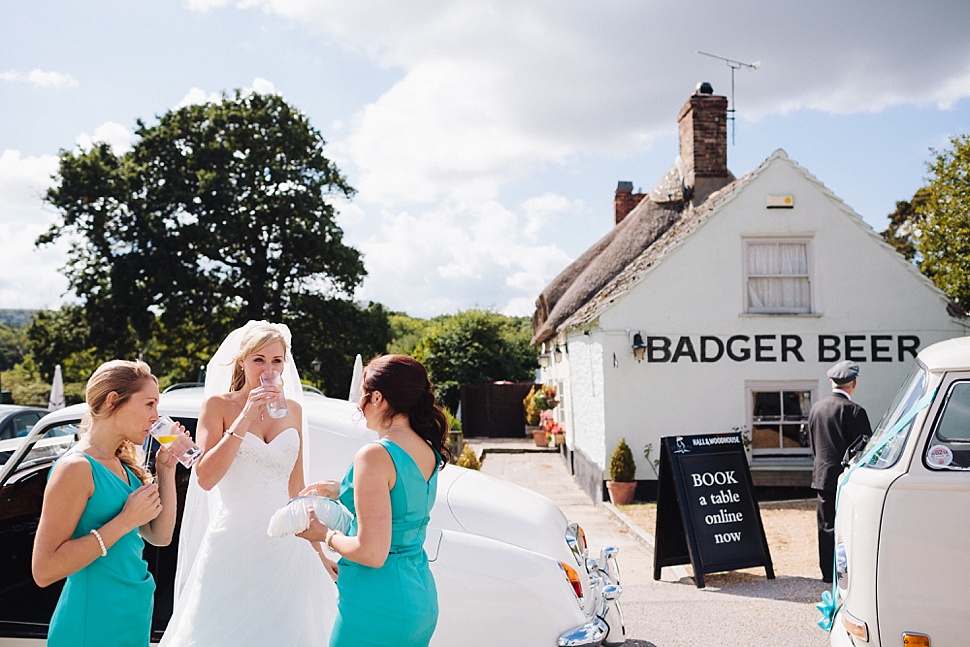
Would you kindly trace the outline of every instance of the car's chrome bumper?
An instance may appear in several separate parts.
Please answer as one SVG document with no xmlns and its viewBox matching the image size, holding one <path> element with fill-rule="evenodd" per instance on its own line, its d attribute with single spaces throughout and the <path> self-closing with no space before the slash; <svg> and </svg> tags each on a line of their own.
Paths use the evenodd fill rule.
<svg viewBox="0 0 970 647">
<path fill-rule="evenodd" d="M 619 570 L 616 558 L 619 549 L 613 547 L 604 547 L 601 552 L 599 559 L 587 559 L 586 567 L 588 572 L 590 584 L 590 605 L 591 615 L 585 623 L 561 634 L 557 642 L 558 647 L 597 647 L 601 645 L 622 645 L 625 641 L 625 629 L 619 600 L 622 590 L 619 581 Z"/>
</svg>

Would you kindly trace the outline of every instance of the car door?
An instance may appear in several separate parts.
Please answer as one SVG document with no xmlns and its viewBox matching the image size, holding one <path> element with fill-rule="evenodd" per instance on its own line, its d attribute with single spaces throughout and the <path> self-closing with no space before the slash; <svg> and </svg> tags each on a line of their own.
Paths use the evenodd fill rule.
<svg viewBox="0 0 970 647">
<path fill-rule="evenodd" d="M 964 647 L 970 632 L 970 586 L 970 562 L 967 558 L 967 547 L 970 540 L 970 433 L 970 372 L 947 376 L 938 390 L 945 397 L 934 420 L 926 422 L 920 435 L 910 441 L 917 442 L 909 471 L 894 482 L 887 493 L 880 536 L 876 584 L 879 632 L 885 644 L 894 644 L 904 631 L 927 634 L 933 647 Z"/>
<path fill-rule="evenodd" d="M 37 440 L 0 485 L 0 554 L 4 563 L 0 573 L 0 637 L 46 637 L 47 626 L 64 582 L 59 582 L 42 589 L 34 583 L 31 571 L 31 555 L 49 470 L 54 460 L 73 446 L 77 429 L 76 424 L 60 424 L 52 427 Z"/>
</svg>

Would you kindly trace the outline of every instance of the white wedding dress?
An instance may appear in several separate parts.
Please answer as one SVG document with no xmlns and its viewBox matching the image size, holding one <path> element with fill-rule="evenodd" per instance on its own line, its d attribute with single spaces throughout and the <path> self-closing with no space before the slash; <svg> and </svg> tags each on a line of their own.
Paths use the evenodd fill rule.
<svg viewBox="0 0 970 647">
<path fill-rule="evenodd" d="M 267 444 L 253 434 L 246 434 L 226 475 L 207 495 L 211 497 L 209 522 L 166 631 L 160 643 L 161 647 L 275 646 L 280 647 L 323 646 L 328 644 L 336 610 L 336 587 L 310 543 L 295 536 L 275 538 L 267 535 L 267 525 L 272 514 L 288 502 L 288 481 L 299 451 L 299 434 L 295 428 L 288 428 Z"/>
</svg>

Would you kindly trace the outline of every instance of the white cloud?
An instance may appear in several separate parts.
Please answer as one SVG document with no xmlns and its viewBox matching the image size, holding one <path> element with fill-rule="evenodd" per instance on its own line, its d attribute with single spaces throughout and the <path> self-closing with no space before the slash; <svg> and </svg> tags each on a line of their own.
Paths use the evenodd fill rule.
<svg viewBox="0 0 970 647">
<path fill-rule="evenodd" d="M 567 254 L 554 245 L 538 242 L 540 232 L 523 231 L 530 219 L 509 211 L 494 201 L 461 203 L 453 202 L 423 211 L 384 213 L 368 238 L 360 242 L 351 241 L 364 255 L 369 275 L 358 297 L 382 302 L 391 309 L 406 311 L 414 316 L 429 316 L 471 307 L 470 300 L 476 305 L 515 315 L 530 315 L 537 294 L 570 259 Z"/>
<path fill-rule="evenodd" d="M 52 183 L 51 177 L 58 169 L 58 158 L 54 155 L 46 155 L 34 157 L 23 157 L 19 151 L 6 148 L 0 156 L 0 211 L 11 213 L 17 210 L 41 207 L 43 195 Z"/>
<path fill-rule="evenodd" d="M 206 11 L 224 6 L 229 4 L 229 0 L 183 0 L 184 6 L 190 10 L 197 11 Z"/>
<path fill-rule="evenodd" d="M 46 232 L 51 223 L 50 217 L 39 209 L 6 211 L 0 221 L 0 240 L 4 240 L 4 253 L 0 262 L 0 308 L 31 309 L 60 307 L 62 300 L 61 296 L 67 291 L 67 280 L 58 271 L 65 262 L 69 245 L 64 239 L 39 249 L 33 245 L 38 236 Z"/>
<path fill-rule="evenodd" d="M 4 252 L 0 259 L 0 308 L 36 308 L 56 306 L 60 303 L 60 296 L 67 289 L 67 281 L 56 271 L 65 261 L 68 244 L 62 241 L 38 250 L 34 245 L 37 237 L 45 232 L 53 222 L 54 212 L 43 207 L 43 195 L 52 183 L 51 175 L 57 171 L 57 156 L 50 155 L 25 157 L 19 151 L 7 149 L 0 156 L 0 224 L 0 240 L 4 240 Z"/>
<path fill-rule="evenodd" d="M 207 93 L 203 90 L 197 87 L 193 87 L 188 92 L 173 108 L 177 109 L 192 105 L 200 105 L 209 102 L 217 102 L 221 100 L 221 95 L 217 92 L 213 92 Z"/>
<path fill-rule="evenodd" d="M 177 109 L 192 105 L 201 105 L 207 103 L 217 103 L 223 101 L 223 96 L 218 92 L 209 92 L 197 87 L 192 87 L 182 99 L 175 105 L 173 109 Z M 243 97 L 253 93 L 266 94 L 278 94 L 275 84 L 268 80 L 260 77 L 256 77 L 251 86 L 241 89 L 240 91 Z"/>
<path fill-rule="evenodd" d="M 252 86 L 244 91 L 244 95 L 250 91 L 260 94 L 278 94 L 278 91 L 273 83 L 263 78 L 257 77 L 253 82 Z"/>
<path fill-rule="evenodd" d="M 26 74 L 15 70 L 11 70 L 0 73 L 0 80 L 16 82 L 28 82 L 39 87 L 50 88 L 77 87 L 78 83 L 74 78 L 69 75 L 53 71 L 46 71 L 39 69 L 34 69 Z"/>
<path fill-rule="evenodd" d="M 76 139 L 76 144 L 81 150 L 88 151 L 97 143 L 108 143 L 114 153 L 120 155 L 132 149 L 133 134 L 126 126 L 113 122 L 106 122 L 96 128 L 93 134 L 81 133 Z"/>
</svg>

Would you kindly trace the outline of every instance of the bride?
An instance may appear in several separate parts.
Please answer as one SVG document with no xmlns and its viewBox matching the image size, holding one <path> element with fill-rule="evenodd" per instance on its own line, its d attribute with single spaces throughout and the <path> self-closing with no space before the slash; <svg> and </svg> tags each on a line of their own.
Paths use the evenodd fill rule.
<svg viewBox="0 0 970 647">
<path fill-rule="evenodd" d="M 287 326 L 252 321 L 229 335 L 208 365 L 205 389 L 206 398 L 201 408 L 196 440 L 205 453 L 193 469 L 182 521 L 175 589 L 175 609 L 159 646 L 312 646 L 328 644 L 336 608 L 335 565 L 323 553 L 321 547 L 294 536 L 275 538 L 266 534 L 270 516 L 304 488 L 302 388 L 289 348 L 290 334 Z M 280 398 L 280 387 L 260 384 L 260 375 L 269 368 L 281 373 L 289 411 L 283 418 L 271 418 L 266 405 Z"/>
</svg>

